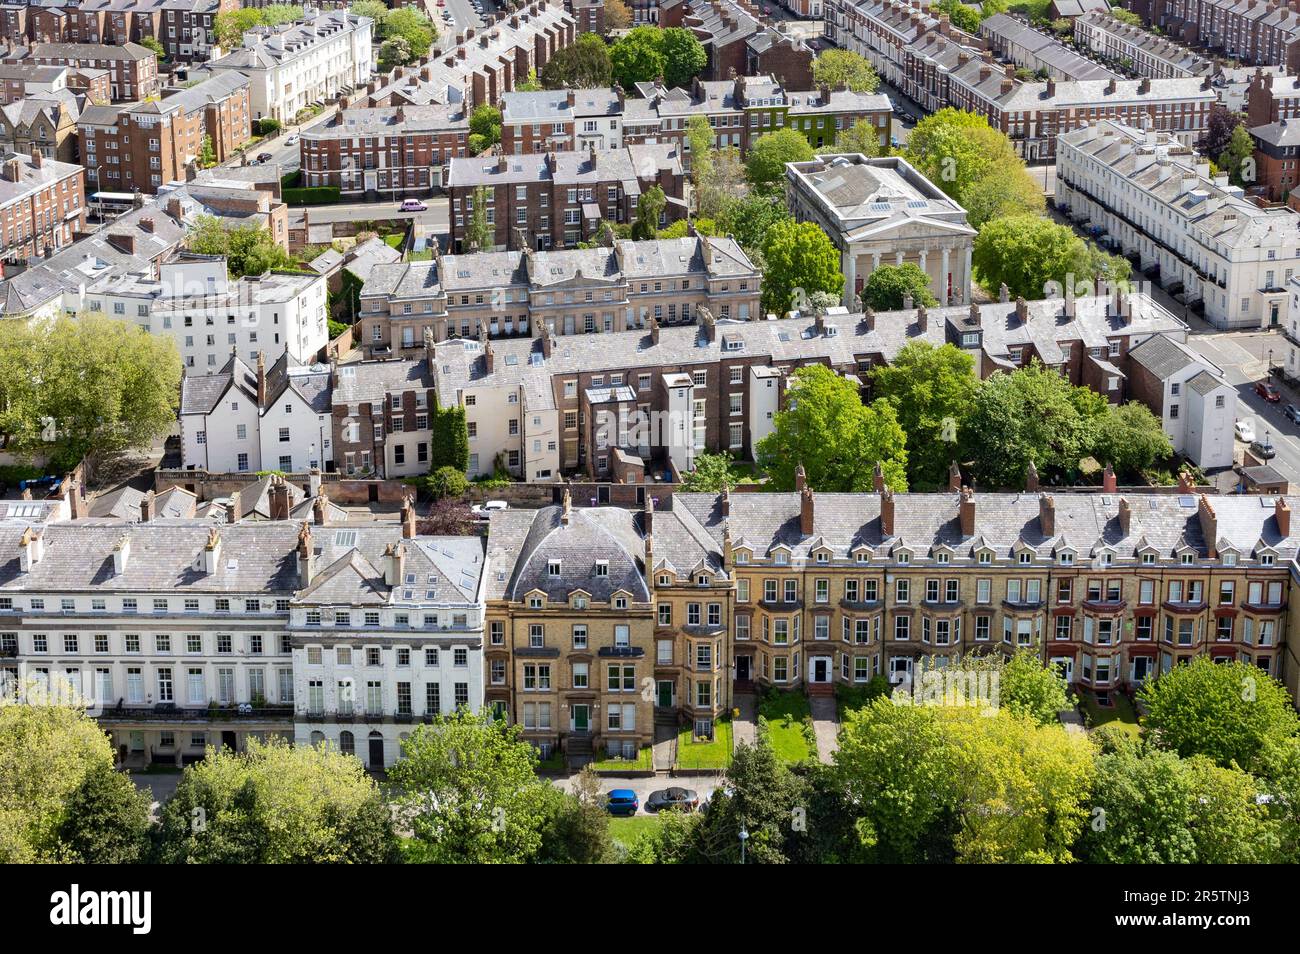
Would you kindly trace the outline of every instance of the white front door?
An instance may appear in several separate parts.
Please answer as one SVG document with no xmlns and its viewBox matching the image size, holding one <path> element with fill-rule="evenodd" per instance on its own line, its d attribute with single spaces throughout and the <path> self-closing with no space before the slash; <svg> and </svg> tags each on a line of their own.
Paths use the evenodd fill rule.
<svg viewBox="0 0 1300 954">
<path fill-rule="evenodd" d="M 1069 657 L 1053 657 L 1050 662 L 1058 671 L 1064 680 L 1068 683 L 1072 683 L 1073 679 L 1073 658 Z"/>
</svg>

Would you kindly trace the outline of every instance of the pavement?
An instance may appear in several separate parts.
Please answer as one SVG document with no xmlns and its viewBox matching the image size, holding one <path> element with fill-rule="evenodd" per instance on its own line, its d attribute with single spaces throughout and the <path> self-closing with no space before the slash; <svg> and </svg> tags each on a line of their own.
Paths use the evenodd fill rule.
<svg viewBox="0 0 1300 954">
<path fill-rule="evenodd" d="M 678 729 L 675 723 L 661 722 L 656 721 L 654 728 L 653 757 L 653 766 L 656 771 L 671 771 L 676 761 L 676 756 L 678 733 Z"/>
<path fill-rule="evenodd" d="M 835 698 L 831 696 L 819 696 L 810 696 L 810 707 L 819 761 L 825 764 L 829 764 L 838 748 L 838 738 L 839 726 Z"/>
<path fill-rule="evenodd" d="M 733 748 L 742 744 L 753 746 L 756 741 L 757 700 L 755 694 L 738 692 L 733 696 L 734 707 L 740 712 L 733 720 Z"/>
<path fill-rule="evenodd" d="M 644 805 L 652 792 L 671 787 L 681 787 L 696 792 L 702 801 L 711 796 L 714 791 L 720 787 L 720 780 L 716 777 L 707 777 L 674 779 L 659 777 L 624 778 L 603 776 L 599 779 L 601 793 L 607 793 L 615 789 L 630 789 L 636 793 L 641 806 L 637 814 L 642 815 L 653 814 L 646 812 Z M 553 779 L 553 785 L 565 791 L 572 791 L 575 776 Z"/>
</svg>

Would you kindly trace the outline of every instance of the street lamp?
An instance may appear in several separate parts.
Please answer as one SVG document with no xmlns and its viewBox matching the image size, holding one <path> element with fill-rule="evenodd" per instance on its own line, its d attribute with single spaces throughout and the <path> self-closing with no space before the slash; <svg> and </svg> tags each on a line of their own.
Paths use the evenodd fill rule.
<svg viewBox="0 0 1300 954">
<path fill-rule="evenodd" d="M 740 864 L 745 864 L 745 851 L 746 843 L 749 837 L 748 831 L 742 827 L 739 833 L 740 849 Z"/>
<path fill-rule="evenodd" d="M 1267 376 L 1271 378 L 1273 371 L 1273 349 L 1269 348 L 1268 353 Z"/>
</svg>

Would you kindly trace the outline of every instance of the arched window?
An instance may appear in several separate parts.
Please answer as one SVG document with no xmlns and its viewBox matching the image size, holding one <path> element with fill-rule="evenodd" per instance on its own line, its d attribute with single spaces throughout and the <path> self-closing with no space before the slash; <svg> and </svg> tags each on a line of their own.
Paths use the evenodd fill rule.
<svg viewBox="0 0 1300 954">
<path fill-rule="evenodd" d="M 355 742 L 353 732 L 345 730 L 340 733 L 339 746 L 342 753 L 347 754 L 355 754 Z"/>
<path fill-rule="evenodd" d="M 324 734 L 319 731 L 312 731 L 310 738 L 310 743 L 313 748 L 322 744 L 326 741 Z"/>
</svg>

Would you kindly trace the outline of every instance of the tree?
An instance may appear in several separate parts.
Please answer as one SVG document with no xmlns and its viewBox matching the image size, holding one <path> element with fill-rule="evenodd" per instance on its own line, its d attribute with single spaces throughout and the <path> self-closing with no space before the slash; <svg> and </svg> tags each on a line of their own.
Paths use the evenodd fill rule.
<svg viewBox="0 0 1300 954">
<path fill-rule="evenodd" d="M 685 86 L 704 69 L 707 63 L 707 51 L 692 31 L 681 27 L 662 28 L 642 27 L 651 31 L 658 41 L 660 52 L 664 59 L 664 82 L 670 88 Z"/>
<path fill-rule="evenodd" d="M 1010 711 L 1025 715 L 1039 725 L 1057 724 L 1059 712 L 1070 707 L 1071 701 L 1067 685 L 1056 668 L 1043 665 L 1037 654 L 1029 650 L 1019 650 L 1000 666 L 1000 703 Z"/>
<path fill-rule="evenodd" d="M 515 92 L 536 92 L 544 89 L 538 77 L 536 68 L 531 68 L 526 78 L 516 83 Z"/>
<path fill-rule="evenodd" d="M 609 828 L 609 817 L 604 807 L 599 776 L 588 765 L 575 778 L 573 795 L 551 788 L 548 794 L 554 807 L 542 832 L 542 840 L 537 860 L 546 863 L 577 864 L 599 864 L 610 860 L 614 854 L 614 847 Z"/>
<path fill-rule="evenodd" d="M 523 862 L 531 860 L 542 846 L 548 783 L 538 779 L 534 771 L 535 749 L 520 737 L 522 727 L 464 710 L 437 719 L 433 725 L 419 725 L 403 745 L 403 756 L 390 771 L 390 781 L 397 792 L 396 804 L 403 826 L 413 833 L 407 848 L 409 860 L 427 863 L 452 863 Z"/>
<path fill-rule="evenodd" d="M 501 141 L 502 114 L 499 108 L 488 104 L 483 104 L 474 109 L 469 118 L 469 129 L 471 133 L 483 136 L 488 145 L 495 145 Z"/>
<path fill-rule="evenodd" d="M 734 461 L 729 453 L 713 453 L 703 452 L 696 456 L 693 469 L 682 476 L 681 489 L 690 492 L 719 493 L 736 485 L 740 481 L 732 465 Z"/>
<path fill-rule="evenodd" d="M 417 520 L 417 533 L 422 536 L 428 535 L 441 536 L 457 536 L 470 535 L 476 531 L 477 521 L 468 503 L 462 499 L 450 496 L 436 499 L 430 507 L 426 515 Z"/>
<path fill-rule="evenodd" d="M 486 215 L 489 195 L 487 187 L 481 185 L 475 189 L 473 203 L 462 244 L 464 252 L 481 251 L 491 251 L 495 246 L 495 228 L 488 223 Z"/>
<path fill-rule="evenodd" d="M 261 275 L 273 269 L 293 267 L 294 262 L 289 253 L 276 243 L 269 230 L 256 224 L 227 229 L 215 216 L 199 215 L 187 239 L 188 250 L 198 254 L 226 257 L 229 276 L 234 279 L 246 275 Z"/>
<path fill-rule="evenodd" d="M 1092 454 L 1098 461 L 1111 464 L 1117 474 L 1124 476 L 1136 476 L 1160 460 L 1168 459 L 1173 453 L 1172 444 L 1162 425 L 1161 419 L 1143 404 L 1135 401 L 1122 405 L 1110 406 L 1108 411 L 1099 421 Z"/>
<path fill-rule="evenodd" d="M 463 471 L 453 466 L 443 466 L 431 471 L 425 481 L 426 490 L 436 499 L 461 497 L 467 490 L 469 483 Z"/>
<path fill-rule="evenodd" d="M 973 472 L 978 482 L 993 488 L 1016 488 L 1020 486 L 1031 461 L 1040 473 L 1074 471 L 1080 458 L 1092 447 L 1096 427 L 1095 406 L 1085 400 L 1087 388 L 1075 388 L 1058 373 L 1036 362 L 1011 373 L 996 372 L 980 384 L 960 435 L 964 458 L 973 461 Z"/>
<path fill-rule="evenodd" d="M 1224 108 L 1213 108 L 1210 113 L 1204 145 L 1203 154 L 1215 159 L 1228 148 L 1234 131 L 1246 122 L 1245 114 L 1231 112 Z"/>
<path fill-rule="evenodd" d="M 698 114 L 690 117 L 687 122 L 685 138 L 690 159 L 690 172 L 692 182 L 698 195 L 702 183 L 707 181 L 712 173 L 716 136 L 706 116 Z"/>
<path fill-rule="evenodd" d="M 978 35 L 980 28 L 981 21 L 980 11 L 974 7 L 963 3 L 953 3 L 950 13 L 951 24 L 956 27 L 973 35 Z"/>
<path fill-rule="evenodd" d="M 875 464 L 881 464 L 887 486 L 899 491 L 906 490 L 906 437 L 891 404 L 880 400 L 869 406 L 863 405 L 854 385 L 825 366 L 818 364 L 799 368 L 790 379 L 785 408 L 775 413 L 774 430 L 759 442 L 756 455 L 759 465 L 768 473 L 772 486 L 780 491 L 794 488 L 796 467 L 803 466 L 809 486 L 820 492 L 861 492 L 871 488 Z"/>
<path fill-rule="evenodd" d="M 375 31 L 380 29 L 390 10 L 386 3 L 381 0 L 355 0 L 348 9 L 352 15 L 370 18 L 373 22 Z"/>
<path fill-rule="evenodd" d="M 847 129 L 837 133 L 834 147 L 837 152 L 848 153 L 859 153 L 867 157 L 879 157 L 887 154 L 887 144 L 882 144 L 879 128 L 864 119 L 860 119 Z"/>
<path fill-rule="evenodd" d="M 89 777 L 100 770 L 112 770 L 113 756 L 107 735 L 82 709 L 64 705 L 30 704 L 6 701 L 0 703 L 0 863 L 15 864 L 69 860 L 59 842 L 59 831 L 68 807 Z"/>
<path fill-rule="evenodd" d="M 414 58 L 408 41 L 405 37 L 399 36 L 384 40 L 380 45 L 378 55 L 378 66 L 383 72 L 391 71 L 394 67 L 404 65 L 412 61 Z"/>
<path fill-rule="evenodd" d="M 150 798 L 136 787 L 127 774 L 116 771 L 108 764 L 98 763 L 87 773 L 69 797 L 54 835 L 64 859 L 93 864 L 133 864 L 143 860 L 149 850 L 150 816 Z"/>
<path fill-rule="evenodd" d="M 825 86 L 835 90 L 847 88 L 855 92 L 873 93 L 879 88 L 879 78 L 871 64 L 861 55 L 847 50 L 835 49 L 826 49 L 815 58 L 812 65 L 813 81 L 818 87 Z"/>
<path fill-rule="evenodd" d="M 219 46 L 226 50 L 236 49 L 242 46 L 244 34 L 263 24 L 261 11 L 254 8 L 242 8 L 218 13 L 213 22 L 213 32 Z"/>
<path fill-rule="evenodd" d="M 1263 763 L 1270 746 L 1284 745 L 1295 740 L 1300 724 L 1285 688 L 1257 667 L 1240 662 L 1217 663 L 1202 655 L 1189 664 L 1177 666 L 1144 685 L 1138 695 L 1149 711 L 1143 722 L 1159 746 L 1184 756 L 1203 755 L 1222 767 L 1237 766 L 1246 771 L 1256 771 Z"/>
<path fill-rule="evenodd" d="M 961 203 L 968 186 L 992 172 L 1004 173 L 1010 168 L 1023 165 L 1007 137 L 999 131 L 992 128 L 983 116 L 949 107 L 923 118 L 910 133 L 905 156 L 908 161 L 947 194 Z"/>
<path fill-rule="evenodd" d="M 1109 15 L 1126 24 L 1134 26 L 1142 26 L 1142 18 L 1137 14 L 1118 6 L 1113 6 L 1109 12 Z"/>
<path fill-rule="evenodd" d="M 1022 165 L 1017 164 L 989 172 L 969 185 L 962 196 L 961 203 L 966 209 L 969 224 L 977 230 L 987 222 L 1004 217 L 1020 215 L 1042 215 L 1045 209 L 1045 198 L 1038 184 Z"/>
<path fill-rule="evenodd" d="M 384 39 L 402 38 L 406 40 L 412 57 L 418 59 L 425 57 L 437 35 L 436 29 L 426 14 L 411 6 L 405 6 L 390 11 L 384 19 L 382 30 Z"/>
<path fill-rule="evenodd" d="M 956 459 L 960 427 L 974 398 L 978 385 L 972 356 L 948 343 L 938 348 L 926 341 L 911 341 L 901 349 L 891 363 L 877 367 L 872 373 L 873 394 L 890 403 L 907 438 L 908 484 L 915 489 L 933 489 L 943 486 L 950 463 Z"/>
<path fill-rule="evenodd" d="M 1224 150 L 1218 154 L 1216 161 L 1219 168 L 1228 174 L 1232 183 L 1244 189 L 1257 184 L 1258 179 L 1255 168 L 1254 153 L 1254 140 L 1243 122 L 1235 127 Z"/>
<path fill-rule="evenodd" d="M 792 308 L 801 307 L 808 295 L 818 291 L 828 292 L 838 297 L 843 294 L 844 277 L 839 268 L 840 257 L 838 251 L 823 231 L 816 224 L 785 219 L 774 224 L 768 229 L 760 247 L 765 268 L 762 298 L 764 311 L 783 315 Z"/>
<path fill-rule="evenodd" d="M 264 742 L 250 736 L 244 753 L 209 748 L 203 761 L 187 767 L 176 790 L 162 811 L 159 856 L 162 863 L 257 864 L 385 863 L 397 860 L 397 844 L 391 816 L 377 785 L 357 758 L 326 746 L 294 746 L 276 736 Z"/>
<path fill-rule="evenodd" d="M 930 278 L 916 263 L 906 262 L 901 265 L 882 265 L 874 269 L 864 283 L 860 296 L 863 306 L 878 311 L 891 311 L 905 308 L 905 299 L 910 297 L 915 305 L 933 307 L 939 303 L 930 290 Z"/>
<path fill-rule="evenodd" d="M 447 466 L 463 474 L 467 471 L 469 463 L 469 446 L 468 429 L 465 408 L 460 405 L 452 405 L 445 408 L 435 408 L 431 421 L 430 460 L 430 473 Z"/>
<path fill-rule="evenodd" d="M 772 202 L 767 196 L 749 195 L 738 198 L 731 198 L 724 202 L 721 208 L 715 215 L 719 233 L 732 235 L 756 264 L 766 236 L 779 225 L 793 220 L 784 203 Z M 723 150 L 718 158 L 731 152 L 734 156 L 735 150 Z"/>
<path fill-rule="evenodd" d="M 206 169 L 214 167 L 218 162 L 212 138 L 210 135 L 205 135 L 202 142 L 199 164 L 201 168 Z"/>
<path fill-rule="evenodd" d="M 88 454 L 110 454 L 151 445 L 169 432 L 174 423 L 179 400 L 181 362 L 172 338 L 152 335 L 133 324 L 92 313 L 75 317 L 61 317 L 50 323 L 11 322 L 0 340 L 0 429 L 9 436 L 9 449 L 24 455 L 43 455 L 74 464 Z"/>
<path fill-rule="evenodd" d="M 548 60 L 541 70 L 540 79 L 543 86 L 550 90 L 606 87 L 611 84 L 613 74 L 610 50 L 604 41 L 594 33 L 587 32 L 579 35 L 575 43 L 561 48 Z"/>
<path fill-rule="evenodd" d="M 604 7 L 604 25 L 607 34 L 614 31 L 620 31 L 628 28 L 631 24 L 632 18 L 630 10 L 625 0 L 605 0 Z"/>
<path fill-rule="evenodd" d="M 637 83 L 664 78 L 667 67 L 666 59 L 662 51 L 657 29 L 649 26 L 635 27 L 622 37 L 610 49 L 609 54 L 613 79 L 626 90 L 632 90 Z"/>
<path fill-rule="evenodd" d="M 805 807 L 805 784 L 775 754 L 765 735 L 760 733 L 757 744 L 738 744 L 726 774 L 725 785 L 716 791 L 702 823 L 694 829 L 689 860 L 704 863 L 735 863 L 739 861 L 739 841 L 736 834 L 743 829 L 749 833 L 745 848 L 747 863 L 788 863 L 792 851 L 791 842 L 802 836 L 794 830 L 795 809 Z"/>
<path fill-rule="evenodd" d="M 654 239 L 657 233 L 661 215 L 666 207 L 667 200 L 662 188 L 656 185 L 647 190 L 639 199 L 632 231 L 632 239 L 637 240 Z"/>
<path fill-rule="evenodd" d="M 1063 287 L 1072 275 L 1075 281 L 1090 277 L 1086 245 L 1068 227 L 1034 215 L 1019 215 L 986 222 L 973 242 L 972 264 L 982 285 L 995 290 L 1005 283 L 1012 295 L 1033 299 L 1044 298 L 1050 286 Z"/>
<path fill-rule="evenodd" d="M 707 171 L 697 189 L 695 196 L 696 211 L 701 217 L 717 219 L 729 208 L 733 209 L 746 203 L 748 190 L 744 164 L 736 147 L 721 148 L 710 151 Z M 783 204 L 776 204 L 763 200 L 765 220 L 774 221 L 774 216 L 787 215 Z M 756 246 L 761 240 L 765 230 L 754 229 L 749 236 L 751 245 Z"/>
<path fill-rule="evenodd" d="M 781 186 L 785 180 L 785 164 L 793 162 L 804 162 L 813 158 L 814 152 L 807 139 L 799 132 L 789 127 L 762 134 L 752 145 L 746 162 L 747 176 L 756 189 L 767 190 Z"/>
<path fill-rule="evenodd" d="M 154 37 L 147 35 L 142 35 L 139 41 L 140 45 L 153 52 L 160 61 L 166 59 L 166 52 L 164 46 Z"/>
</svg>

